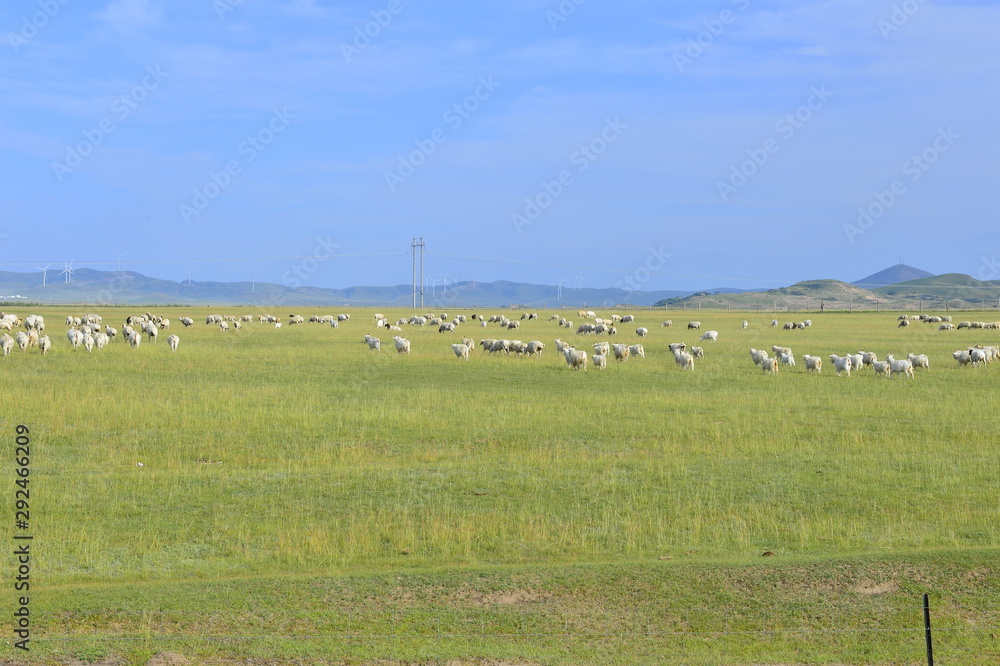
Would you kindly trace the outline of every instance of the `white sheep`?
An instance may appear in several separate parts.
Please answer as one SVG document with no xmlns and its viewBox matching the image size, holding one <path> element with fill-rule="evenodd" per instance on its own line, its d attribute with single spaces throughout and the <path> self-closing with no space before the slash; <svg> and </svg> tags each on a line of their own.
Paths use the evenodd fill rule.
<svg viewBox="0 0 1000 666">
<path fill-rule="evenodd" d="M 887 355 L 886 359 L 889 364 L 890 374 L 890 378 L 893 378 L 895 375 L 902 374 L 906 375 L 910 379 L 914 379 L 914 372 L 913 365 L 908 359 L 897 360 L 891 355 Z"/>
<path fill-rule="evenodd" d="M 969 348 L 968 351 L 970 357 L 970 361 L 973 366 L 985 367 L 985 363 L 988 359 L 987 352 L 981 348 Z"/>
<path fill-rule="evenodd" d="M 744 320 L 743 320 L 741 325 L 742 329 L 744 329 L 748 328 L 748 321 Z"/>
<path fill-rule="evenodd" d="M 644 327 L 640 327 L 635 330 L 636 334 L 641 338 L 645 338 L 648 333 L 648 329 Z"/>
<path fill-rule="evenodd" d="M 72 328 L 67 331 L 67 337 L 71 345 L 74 350 L 78 349 L 80 345 L 83 341 L 83 334 L 78 329 Z M 19 332 L 18 335 L 22 335 Z"/>
<path fill-rule="evenodd" d="M 606 369 L 606 365 L 607 357 L 605 354 L 593 354 L 592 358 L 595 368 L 603 370 Z"/>
<path fill-rule="evenodd" d="M 955 358 L 958 363 L 960 367 L 971 364 L 971 356 L 968 350 L 958 350 L 953 353 L 953 358 Z"/>
<path fill-rule="evenodd" d="M 565 352 L 565 350 L 573 347 L 569 343 L 565 342 L 560 339 L 556 339 L 554 342 L 557 352 L 561 354 Z M 607 344 L 606 342 L 601 344 Z"/>
<path fill-rule="evenodd" d="M 527 343 L 526 348 L 526 352 L 528 355 L 541 357 L 543 351 L 545 347 L 544 343 L 540 341 L 536 340 L 532 340 Z"/>
<path fill-rule="evenodd" d="M 88 333 L 83 335 L 83 345 L 85 349 L 88 353 L 92 352 L 95 342 L 93 335 Z"/>
<path fill-rule="evenodd" d="M 851 377 L 852 360 L 849 356 L 841 357 L 835 354 L 831 354 L 830 359 L 834 366 L 838 378 L 842 373 L 846 373 L 847 377 Z"/>
<path fill-rule="evenodd" d="M 0 349 L 2 349 L 4 356 L 8 356 L 13 348 L 14 344 L 15 344 L 13 339 L 9 334 L 4 333 L 2 337 L 0 337 Z"/>
<path fill-rule="evenodd" d="M 456 356 L 460 360 L 468 360 L 469 358 L 470 347 L 466 344 L 462 343 L 456 343 L 451 345 L 451 347 Z"/>
<path fill-rule="evenodd" d="M 626 315 L 625 315 L 620 318 L 620 323 L 630 323 L 634 321 L 634 316 L 630 314 Z"/>
<path fill-rule="evenodd" d="M 594 353 L 597 354 L 607 356 L 610 354 L 610 343 L 606 341 L 602 342 L 593 344 Z"/>
<path fill-rule="evenodd" d="M 406 339 L 399 336 L 394 336 L 394 342 L 397 353 L 401 354 L 410 352 L 410 341 Z"/>
<path fill-rule="evenodd" d="M 694 359 L 699 359 L 704 358 L 704 348 L 697 346 L 692 346 L 690 352 Z"/>
<path fill-rule="evenodd" d="M 676 363 L 683 369 L 688 369 L 692 371 L 694 370 L 694 359 L 692 355 L 686 352 L 679 350 L 673 352 Z"/>
<path fill-rule="evenodd" d="M 938 329 L 939 331 L 944 330 L 951 330 L 955 329 L 955 325 L 951 323 L 946 322 L 939 325 Z"/>
<path fill-rule="evenodd" d="M 864 365 L 863 358 L 862 354 L 848 354 L 847 356 L 851 359 L 852 365 L 852 370 L 858 371 L 862 370 Z"/>
<path fill-rule="evenodd" d="M 910 323 L 908 319 L 901 319 L 903 320 L 899 320 L 897 327 L 908 327 Z"/>
<path fill-rule="evenodd" d="M 872 367 L 876 376 L 890 376 L 890 370 L 891 370 L 889 361 L 879 361 L 875 360 L 870 364 Z"/>
<path fill-rule="evenodd" d="M 705 341 L 717 341 L 718 337 L 718 331 L 710 330 L 705 332 L 705 333 L 701 335 L 700 340 Z"/>
<path fill-rule="evenodd" d="M 777 319 L 773 319 L 771 323 L 772 328 L 773 327 L 777 327 L 779 322 L 778 321 Z"/>
<path fill-rule="evenodd" d="M 587 369 L 587 363 L 588 357 L 586 351 L 580 351 L 570 348 L 564 351 L 564 355 L 567 365 L 571 369 L 582 369 L 585 373 Z"/>
<path fill-rule="evenodd" d="M 794 355 L 790 354 L 782 354 L 779 358 L 782 365 L 796 366 L 796 361 L 795 363 Z"/>
<path fill-rule="evenodd" d="M 367 344 L 369 348 L 370 352 L 380 351 L 380 347 L 381 341 L 376 337 L 371 336 L 368 334 L 366 334 L 364 339 Z"/>
<path fill-rule="evenodd" d="M 692 329 L 700 329 L 701 325 L 701 321 L 692 321 L 688 323 L 687 327 L 689 330 Z"/>
<path fill-rule="evenodd" d="M 661 327 L 671 327 L 673 322 L 671 321 L 673 320 L 666 320 L 661 323 Z"/>
<path fill-rule="evenodd" d="M 48 335 L 40 337 L 38 345 L 40 350 L 43 356 L 50 350 L 51 346 L 51 341 Z"/>
<path fill-rule="evenodd" d="M 612 349 L 616 360 L 622 362 L 627 361 L 630 355 L 630 349 L 628 345 L 623 343 L 617 343 L 613 345 Z"/>
<path fill-rule="evenodd" d="M 686 350 L 686 343 L 681 342 L 679 343 L 671 343 L 667 346 L 670 352 L 675 353 L 678 351 L 682 351 L 682 352 Z"/>
<path fill-rule="evenodd" d="M 762 371 L 766 374 L 777 374 L 778 370 L 779 362 L 777 358 L 768 358 L 762 360 L 761 365 Z"/>
<path fill-rule="evenodd" d="M 921 368 L 924 369 L 929 369 L 929 357 L 925 354 L 916 354 L 908 353 L 907 358 L 913 365 L 915 369 Z"/>
<path fill-rule="evenodd" d="M 820 374 L 822 369 L 822 357 L 812 356 L 807 354 L 802 356 L 805 363 L 806 372 L 815 372 L 816 374 Z"/>
<path fill-rule="evenodd" d="M 94 336 L 96 345 L 98 350 L 102 350 L 107 345 L 110 340 L 109 336 L 105 333 L 101 332 Z"/>
<path fill-rule="evenodd" d="M 645 359 L 644 348 L 642 344 L 636 344 L 629 347 L 630 356 L 641 358 Z"/>
<path fill-rule="evenodd" d="M 760 366 L 764 359 L 768 358 L 768 353 L 764 350 L 760 350 L 753 348 L 750 349 L 750 354 L 755 366 Z"/>
</svg>

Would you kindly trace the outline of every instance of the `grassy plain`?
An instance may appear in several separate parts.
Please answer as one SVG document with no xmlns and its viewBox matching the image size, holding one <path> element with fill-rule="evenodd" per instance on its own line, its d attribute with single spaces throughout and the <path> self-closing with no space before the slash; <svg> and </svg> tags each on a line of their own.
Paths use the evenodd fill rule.
<svg viewBox="0 0 1000 666">
<path fill-rule="evenodd" d="M 801 332 L 772 329 L 769 314 L 702 313 L 702 329 L 721 332 L 691 374 L 676 367 L 665 346 L 674 341 L 700 344 L 681 313 L 636 310 L 636 323 L 620 326 L 617 341 L 636 342 L 635 326 L 647 326 L 646 357 L 584 373 L 569 371 L 554 350 L 554 338 L 593 344 L 543 317 L 507 335 L 470 321 L 455 334 L 405 327 L 413 352 L 397 356 L 385 331 L 381 354 L 369 353 L 361 337 L 377 333 L 366 309 L 336 329 L 316 323 L 275 328 L 255 321 L 228 335 L 204 323 L 205 313 L 257 314 L 252 308 L 151 308 L 171 319 L 182 343 L 174 355 L 162 341 L 132 350 L 122 340 L 90 354 L 70 350 L 62 319 L 83 308 L 30 308 L 44 316 L 55 347 L 46 358 L 33 349 L 0 360 L 8 385 L 0 412 L 11 451 L 18 422 L 31 428 L 33 661 L 118 657 L 135 664 L 168 649 L 198 661 L 237 659 L 502 663 L 921 663 L 920 593 L 930 593 L 939 621 L 938 651 L 955 663 L 1000 663 L 998 559 L 1000 532 L 999 368 L 959 369 L 949 354 L 973 343 L 997 344 L 997 331 L 941 331 L 921 323 L 899 330 L 893 314 L 811 314 L 814 326 Z M 904 355 L 909 351 L 929 354 L 932 369 L 909 381 L 805 373 L 800 357 L 861 350 Z M 463 336 L 539 339 L 549 345 L 540 359 L 488 356 L 478 349 L 467 363 L 456 360 L 448 346 Z M 748 349 L 791 345 L 801 365 L 767 377 L 753 367 Z M 91 308 L 115 326 L 143 309 Z M 13 463 L 2 507 L 13 523 Z M 8 644 L 0 647 L 0 658 L 27 659 Z M 175 320 L 186 313 L 197 323 L 185 330 Z M 383 310 L 392 321 L 410 311 Z M 301 315 L 337 312 L 313 307 Z"/>
</svg>

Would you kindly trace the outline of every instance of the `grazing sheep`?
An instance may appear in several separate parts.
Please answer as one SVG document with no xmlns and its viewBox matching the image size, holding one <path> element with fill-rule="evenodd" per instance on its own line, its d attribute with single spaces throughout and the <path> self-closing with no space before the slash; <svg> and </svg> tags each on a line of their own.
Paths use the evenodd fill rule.
<svg viewBox="0 0 1000 666">
<path fill-rule="evenodd" d="M 95 344 L 94 337 L 89 333 L 83 335 L 83 345 L 85 349 L 88 353 L 92 351 Z"/>
<path fill-rule="evenodd" d="M 863 358 L 861 354 L 848 354 L 847 357 L 851 358 L 852 366 L 852 370 L 859 370 L 863 369 Z"/>
<path fill-rule="evenodd" d="M 955 329 L 955 325 L 951 323 L 945 322 L 946 323 L 941 323 L 939 327 L 938 328 L 939 331 L 944 330 L 951 330 Z"/>
<path fill-rule="evenodd" d="M 666 320 L 661 323 L 661 327 L 671 327 L 672 325 L 672 320 Z"/>
<path fill-rule="evenodd" d="M 837 376 L 841 376 L 841 372 L 846 373 L 847 377 L 851 377 L 852 360 L 849 356 L 845 357 L 841 357 L 835 354 L 831 354 L 830 359 L 834 366 Z"/>
<path fill-rule="evenodd" d="M 782 365 L 796 366 L 794 355 L 790 354 L 782 354 L 779 358 Z"/>
<path fill-rule="evenodd" d="M 132 330 L 128 337 L 128 341 L 130 345 L 133 349 L 138 349 L 140 346 L 142 338 L 138 331 Z"/>
<path fill-rule="evenodd" d="M 878 360 L 876 354 L 871 352 L 861 351 L 859 350 L 858 354 L 860 354 L 862 358 L 862 365 L 871 365 Z"/>
<path fill-rule="evenodd" d="M 559 339 L 556 339 L 554 342 L 557 352 L 561 354 L 565 352 L 565 350 L 572 347 L 570 344 Z M 607 344 L 606 342 L 601 344 Z"/>
<path fill-rule="evenodd" d="M 370 352 L 380 351 L 380 345 L 381 343 L 379 339 L 368 334 L 366 334 L 364 340 L 369 347 Z"/>
<path fill-rule="evenodd" d="M 782 326 L 782 330 L 793 330 L 796 328 L 796 324 L 793 322 L 787 322 Z"/>
<path fill-rule="evenodd" d="M 760 350 L 753 348 L 750 349 L 750 354 L 755 366 L 760 366 L 763 360 L 769 358 L 768 353 L 764 350 Z"/>
<path fill-rule="evenodd" d="M 780 357 L 780 355 L 785 354 L 792 354 L 791 348 L 777 345 L 772 345 L 772 351 L 776 357 Z"/>
<path fill-rule="evenodd" d="M 226 332 L 230 331 L 228 322 L 224 321 L 220 321 L 222 322 L 219 322 L 219 327 L 221 332 Z"/>
<path fill-rule="evenodd" d="M 507 322 L 507 326 L 508 330 L 511 330 L 518 329 L 520 325 L 520 322 L 516 320 L 512 320 Z"/>
<path fill-rule="evenodd" d="M 688 369 L 692 371 L 694 370 L 694 359 L 692 355 L 686 352 L 679 350 L 673 352 L 676 363 L 683 369 Z"/>
<path fill-rule="evenodd" d="M 0 338 L 0 349 L 2 349 L 4 357 L 9 355 L 15 343 L 12 337 L 5 333 Z"/>
<path fill-rule="evenodd" d="M 621 317 L 620 322 L 621 323 L 629 323 L 634 322 L 634 316 L 630 314 Z"/>
<path fill-rule="evenodd" d="M 648 333 L 648 329 L 644 327 L 638 327 L 635 332 L 641 338 L 645 338 Z"/>
<path fill-rule="evenodd" d="M 773 319 L 771 323 L 772 328 L 773 327 L 777 327 L 778 325 L 778 321 L 777 319 Z"/>
<path fill-rule="evenodd" d="M 903 320 L 899 320 L 898 327 L 908 327 L 910 323 L 908 319 L 901 319 Z"/>
<path fill-rule="evenodd" d="M 875 360 L 870 364 L 873 369 L 876 377 L 881 376 L 890 376 L 890 361 L 881 361 Z"/>
<path fill-rule="evenodd" d="M 692 321 L 688 323 L 687 327 L 689 330 L 694 329 L 700 329 L 701 325 L 701 321 Z"/>
<path fill-rule="evenodd" d="M 686 350 L 686 343 L 681 342 L 679 343 L 671 343 L 667 346 L 670 352 L 675 353 L 678 351 L 682 351 L 682 352 Z"/>
<path fill-rule="evenodd" d="M 628 345 L 623 343 L 616 343 L 612 348 L 616 361 L 624 362 L 627 361 L 630 355 L 630 349 Z"/>
<path fill-rule="evenodd" d="M 693 358 L 698 359 L 704 358 L 704 350 L 702 347 L 692 346 L 690 352 Z"/>
<path fill-rule="evenodd" d="M 341 322 L 345 322 L 349 320 L 351 315 L 347 314 L 338 314 L 337 316 L 337 320 Z"/>
<path fill-rule="evenodd" d="M 705 333 L 701 335 L 700 340 L 705 341 L 705 340 L 710 341 L 717 341 L 718 337 L 718 331 L 710 330 L 705 332 Z"/>
<path fill-rule="evenodd" d="M 606 341 L 602 342 L 593 344 L 594 353 L 606 356 L 610 354 L 610 343 Z"/>
<path fill-rule="evenodd" d="M 564 353 L 567 365 L 571 369 L 582 369 L 585 373 L 587 369 L 587 363 L 588 357 L 586 351 L 579 351 L 569 347 Z"/>
<path fill-rule="evenodd" d="M 468 360 L 469 358 L 470 347 L 466 344 L 460 343 L 450 345 L 456 356 L 459 360 Z"/>
<path fill-rule="evenodd" d="M 953 358 L 955 358 L 958 363 L 960 367 L 971 364 L 971 355 L 968 350 L 958 350 L 953 353 Z"/>
<path fill-rule="evenodd" d="M 410 352 L 410 341 L 406 339 L 399 336 L 394 336 L 394 342 L 397 353 L 401 354 Z"/>
<path fill-rule="evenodd" d="M 95 335 L 94 337 L 96 345 L 98 350 L 102 350 L 107 345 L 110 340 L 109 336 L 105 333 L 102 332 Z"/>
<path fill-rule="evenodd" d="M 985 367 L 984 363 L 988 361 L 988 357 L 986 351 L 981 348 L 969 348 L 968 351 L 971 363 L 974 367 L 976 366 Z"/>
<path fill-rule="evenodd" d="M 281 328 L 282 324 L 282 322 L 278 321 L 276 322 L 274 322 L 274 328 L 278 329 Z"/>
<path fill-rule="evenodd" d="M 885 360 L 889 363 L 890 379 L 899 374 L 903 374 L 910 379 L 915 379 L 913 365 L 910 361 L 905 359 L 901 360 L 894 359 L 892 355 L 887 355 Z"/>
<path fill-rule="evenodd" d="M 592 358 L 594 365 L 597 369 L 606 369 L 607 356 L 603 354 L 593 354 Z"/>
<path fill-rule="evenodd" d="M 748 328 L 748 321 L 744 320 L 743 320 L 741 325 L 742 329 L 744 329 Z"/>
<path fill-rule="evenodd" d="M 51 346 L 51 341 L 48 335 L 40 337 L 38 345 L 42 355 L 44 355 L 50 350 Z"/>
<path fill-rule="evenodd" d="M 82 343 L 84 334 L 74 328 L 72 328 L 67 331 L 67 337 L 71 345 L 72 349 L 77 350 Z M 19 337 L 22 333 L 17 333 Z"/>
<path fill-rule="evenodd" d="M 541 341 L 536 340 L 532 340 L 527 343 L 526 348 L 526 353 L 531 356 L 536 356 L 541 357 L 543 351 L 545 346 Z"/>
<path fill-rule="evenodd" d="M 908 353 L 907 358 L 913 365 L 915 369 L 921 368 L 924 369 L 929 369 L 929 358 L 924 354 L 916 354 Z"/>
<path fill-rule="evenodd" d="M 965 328 L 966 329 L 971 328 L 971 322 L 969 321 L 962 321 L 957 325 L 957 329 L 961 329 Z"/>
<path fill-rule="evenodd" d="M 777 358 L 768 358 L 762 360 L 761 364 L 761 368 L 764 373 L 773 375 L 778 373 L 779 362 Z"/>
<path fill-rule="evenodd" d="M 644 348 L 642 344 L 636 344 L 629 347 L 630 356 L 632 356 L 645 359 Z"/>
<path fill-rule="evenodd" d="M 808 355 L 803 355 L 803 358 L 807 372 L 814 372 L 820 375 L 822 368 L 822 358 L 820 357 Z"/>
</svg>

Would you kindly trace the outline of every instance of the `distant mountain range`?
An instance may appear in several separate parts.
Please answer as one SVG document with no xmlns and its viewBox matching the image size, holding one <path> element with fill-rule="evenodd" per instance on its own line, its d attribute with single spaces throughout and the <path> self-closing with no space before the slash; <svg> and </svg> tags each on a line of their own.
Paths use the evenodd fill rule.
<svg viewBox="0 0 1000 666">
<path fill-rule="evenodd" d="M 896 265 L 878 272 L 867 277 L 852 283 L 853 285 L 867 289 L 875 289 L 903 282 L 925 278 L 935 277 L 932 273 L 900 263 Z"/>
<path fill-rule="evenodd" d="M 934 275 L 901 263 L 851 284 L 835 280 L 809 280 L 778 289 L 747 291 L 723 287 L 699 291 L 629 291 L 613 288 L 570 288 L 505 281 L 456 283 L 424 290 L 423 309 L 454 307 L 581 308 L 604 308 L 622 305 L 679 308 L 726 308 L 772 310 L 791 310 L 903 308 L 973 308 L 996 307 L 1000 299 L 1000 281 L 981 281 L 963 274 Z M 114 305 L 246 305 L 266 311 L 287 306 L 358 306 L 411 307 L 411 285 L 349 287 L 344 289 L 288 286 L 258 282 L 171 281 L 155 278 L 131 271 L 104 271 L 82 268 L 76 270 L 70 283 L 54 275 L 43 286 L 41 273 L 0 272 L 0 300 L 49 304 Z"/>
</svg>

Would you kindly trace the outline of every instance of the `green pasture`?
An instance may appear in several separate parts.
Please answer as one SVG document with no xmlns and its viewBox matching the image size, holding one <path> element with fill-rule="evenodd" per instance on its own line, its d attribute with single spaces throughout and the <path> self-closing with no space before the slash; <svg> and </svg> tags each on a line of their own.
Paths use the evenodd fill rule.
<svg viewBox="0 0 1000 666">
<path fill-rule="evenodd" d="M 929 592 L 941 618 L 940 663 L 1000 663 L 998 553 L 1000 541 L 1000 411 L 996 407 L 1000 367 L 958 368 L 950 352 L 976 344 L 1000 344 L 1000 330 L 939 331 L 919 321 L 898 329 L 895 313 L 777 315 L 779 321 L 812 318 L 813 327 L 789 332 L 770 327 L 773 315 L 635 310 L 611 342 L 639 342 L 634 328 L 646 326 L 645 357 L 582 372 L 569 370 L 552 343 L 557 336 L 587 350 L 600 338 L 576 335 L 573 312 L 574 330 L 559 329 L 547 312 L 510 333 L 470 320 L 453 333 L 403 326 L 412 353 L 396 355 L 391 332 L 375 329 L 371 310 L 281 307 L 282 329 L 253 321 L 228 334 L 204 323 L 206 314 L 258 314 L 254 308 L 147 308 L 172 320 L 171 330 L 133 350 L 121 338 L 102 351 L 70 350 L 64 316 L 94 311 L 115 327 L 146 308 L 14 308 L 14 312 L 43 314 L 54 349 L 44 357 L 33 347 L 0 360 L 6 386 L 0 416 L 8 454 L 3 509 L 14 536 L 14 427 L 23 423 L 31 429 L 32 649 L 28 655 L 0 643 L 0 659 L 41 662 L 116 658 L 142 664 L 157 652 L 178 651 L 193 661 L 448 663 L 922 663 L 920 594 Z M 821 375 L 806 374 L 801 356 L 861 351 L 928 354 L 931 367 L 911 380 L 877 378 L 868 370 L 837 378 L 828 359 Z M 548 345 L 540 358 L 492 356 L 478 348 L 465 363 L 449 349 L 464 336 L 540 340 Z M 799 365 L 769 377 L 753 366 L 748 349 L 791 346 Z M 666 345 L 681 341 L 706 348 L 693 373 L 678 369 Z M 306 316 L 351 312 L 348 323 L 288 325 L 287 313 Z M 381 353 L 368 352 L 365 333 L 381 337 Z M 699 332 L 719 330 L 719 342 L 698 342 Z M 182 338 L 176 354 L 164 342 L 170 331 Z M 955 322 L 992 316 L 951 312 Z M 411 310 L 382 309 L 392 322 Z M 10 556 L 0 567 L 7 579 L 16 566 Z M 701 331 L 685 330 L 689 319 L 701 319 Z M 196 319 L 189 329 L 176 320 L 183 314 Z M 8 584 L 4 609 L 18 597 Z"/>
</svg>

